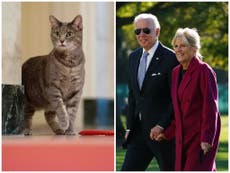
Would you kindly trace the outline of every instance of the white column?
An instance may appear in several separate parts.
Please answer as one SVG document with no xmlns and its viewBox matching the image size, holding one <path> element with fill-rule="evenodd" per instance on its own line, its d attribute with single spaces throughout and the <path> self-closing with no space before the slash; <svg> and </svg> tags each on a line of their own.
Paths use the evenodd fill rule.
<svg viewBox="0 0 230 173">
<path fill-rule="evenodd" d="M 2 83 L 5 84 L 16 84 L 21 85 L 21 32 L 21 3 L 11 2 L 3 2 L 2 5 L 2 41 L 2 73 Z"/>
<path fill-rule="evenodd" d="M 114 72 L 114 39 L 114 32 L 113 3 L 104 2 L 100 2 L 97 6 L 96 10 L 96 19 L 97 23 L 96 28 L 96 33 L 95 31 L 97 41 L 96 46 L 96 79 L 97 84 L 96 87 L 96 96 L 100 97 L 109 98 L 113 98 L 114 84 L 113 76 Z"/>
</svg>

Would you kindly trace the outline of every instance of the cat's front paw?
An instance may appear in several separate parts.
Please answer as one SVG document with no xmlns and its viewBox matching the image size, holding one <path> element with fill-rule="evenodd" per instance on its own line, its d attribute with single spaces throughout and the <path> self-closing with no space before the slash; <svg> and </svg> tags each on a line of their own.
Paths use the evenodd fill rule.
<svg viewBox="0 0 230 173">
<path fill-rule="evenodd" d="M 66 132 L 61 129 L 57 129 L 56 131 L 55 129 L 55 134 L 58 135 L 64 135 L 65 133 Z"/>
<path fill-rule="evenodd" d="M 70 130 L 66 130 L 65 133 L 65 135 L 76 135 L 76 133 L 74 131 Z"/>
<path fill-rule="evenodd" d="M 25 129 L 24 131 L 24 135 L 27 136 L 31 136 L 32 134 L 32 129 Z"/>
<path fill-rule="evenodd" d="M 66 131 L 69 126 L 69 120 L 68 119 L 64 119 L 66 120 L 59 121 L 60 128 L 64 131 Z"/>
</svg>

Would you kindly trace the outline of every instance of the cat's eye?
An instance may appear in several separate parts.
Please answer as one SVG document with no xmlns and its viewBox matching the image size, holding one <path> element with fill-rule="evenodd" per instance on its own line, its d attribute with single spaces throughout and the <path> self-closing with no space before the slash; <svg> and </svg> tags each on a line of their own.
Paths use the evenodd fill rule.
<svg viewBox="0 0 230 173">
<path fill-rule="evenodd" d="M 59 32 L 55 32 L 55 34 L 58 38 L 59 36 Z"/>
<path fill-rule="evenodd" d="M 71 32 L 67 32 L 66 35 L 66 37 L 70 37 L 74 34 Z"/>
</svg>

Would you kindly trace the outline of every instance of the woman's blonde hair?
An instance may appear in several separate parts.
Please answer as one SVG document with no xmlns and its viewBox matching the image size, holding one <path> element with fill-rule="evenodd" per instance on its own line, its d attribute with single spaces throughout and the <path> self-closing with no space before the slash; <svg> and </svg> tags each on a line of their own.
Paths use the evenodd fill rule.
<svg viewBox="0 0 230 173">
<path fill-rule="evenodd" d="M 196 49 L 196 56 L 198 56 L 201 60 L 202 58 L 202 56 L 199 51 L 201 47 L 200 41 L 200 37 L 196 29 L 197 28 L 191 28 L 193 29 L 187 28 L 179 28 L 176 32 L 176 33 L 172 41 L 172 45 L 173 47 L 175 46 L 175 42 L 177 38 L 181 38 L 185 44 L 189 45 L 194 48 Z"/>
</svg>

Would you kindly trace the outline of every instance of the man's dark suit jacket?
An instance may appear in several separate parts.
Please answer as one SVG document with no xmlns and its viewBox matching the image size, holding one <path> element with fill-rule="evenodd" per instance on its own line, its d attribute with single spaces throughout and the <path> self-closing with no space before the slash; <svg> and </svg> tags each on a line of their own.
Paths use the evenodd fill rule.
<svg viewBox="0 0 230 173">
<path fill-rule="evenodd" d="M 171 80 L 171 71 L 178 63 L 175 56 L 174 52 L 164 46 L 160 42 L 153 56 L 145 75 L 145 78 L 143 82 L 142 89 L 140 90 L 138 85 L 137 76 L 139 63 L 143 52 L 143 48 L 140 48 L 131 53 L 129 57 L 129 104 L 129 108 L 127 120 L 127 128 L 131 130 L 130 132 L 131 134 L 134 127 L 135 127 L 135 123 L 140 113 L 141 113 L 141 120 L 144 132 L 147 138 L 149 137 L 150 131 L 155 125 L 159 125 L 164 128 L 170 125 L 173 115 L 173 110 L 172 106 L 170 90 Z"/>
</svg>

